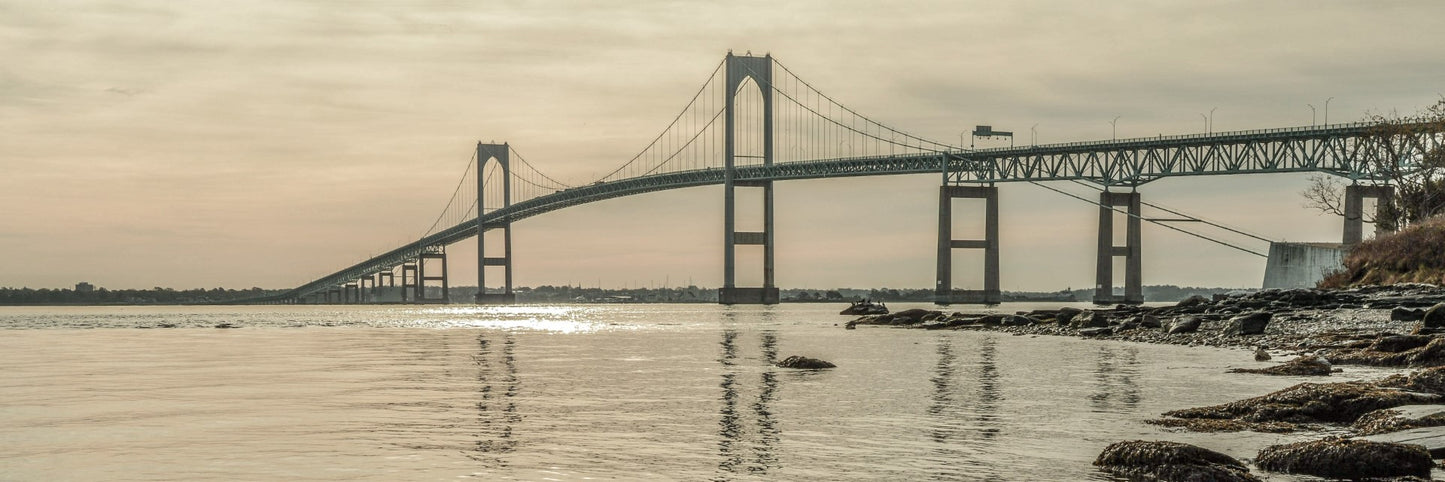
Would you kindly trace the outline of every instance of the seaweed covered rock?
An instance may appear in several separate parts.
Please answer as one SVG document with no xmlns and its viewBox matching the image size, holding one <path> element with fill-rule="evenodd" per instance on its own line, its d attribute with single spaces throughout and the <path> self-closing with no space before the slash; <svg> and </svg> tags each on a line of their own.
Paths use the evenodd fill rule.
<svg viewBox="0 0 1445 482">
<path fill-rule="evenodd" d="M 814 369 L 833 368 L 837 366 L 827 361 L 795 355 L 796 356 L 790 356 L 777 363 L 777 367 L 800 369 Z"/>
<path fill-rule="evenodd" d="M 1328 376 L 1333 370 L 1332 365 L 1324 358 L 1314 355 L 1306 355 L 1282 364 L 1262 369 L 1249 369 L 1239 368 L 1227 370 L 1231 373 L 1243 373 L 1294 376 Z"/>
<path fill-rule="evenodd" d="M 1345 348 L 1333 350 L 1324 355 L 1333 364 L 1350 364 L 1376 366 L 1415 367 L 1429 367 L 1445 365 L 1445 337 L 1414 336 L 1409 338 L 1412 342 L 1428 338 L 1428 344 L 1395 352 L 1374 349 L 1382 340 L 1363 348 Z M 1387 349 L 1400 349 L 1398 345 L 1380 347 Z"/>
<path fill-rule="evenodd" d="M 1406 375 L 1392 375 L 1376 382 L 1378 386 L 1397 388 L 1410 391 L 1431 393 L 1445 395 L 1445 367 L 1433 367 Z"/>
<path fill-rule="evenodd" d="M 1378 410 L 1368 413 L 1357 420 L 1351 427 L 1360 435 L 1373 435 L 1419 428 L 1445 426 L 1445 405 L 1408 405 L 1393 408 Z"/>
<path fill-rule="evenodd" d="M 1258 481 L 1241 462 L 1227 455 L 1192 445 L 1174 442 L 1137 440 L 1114 443 L 1107 447 L 1093 463 L 1108 473 L 1136 480 L 1185 481 Z"/>
<path fill-rule="evenodd" d="M 1351 439 L 1330 438 L 1321 440 L 1271 446 L 1260 451 L 1256 459 L 1257 466 L 1265 470 L 1340 479 L 1352 479 L 1415 476 L 1429 478 L 1432 463 L 1429 453 L 1422 446 Z"/>
<path fill-rule="evenodd" d="M 1254 431 L 1257 425 L 1264 431 L 1279 431 L 1281 424 L 1316 424 L 1325 423 L 1350 424 L 1371 411 L 1405 405 L 1437 403 L 1442 399 L 1441 395 L 1405 391 L 1364 382 L 1323 383 L 1303 383 L 1266 395 L 1215 406 L 1193 408 L 1166 412 L 1164 416 L 1182 420 L 1156 423 L 1162 425 L 1181 427 L 1199 431 L 1208 431 L 1222 420 L 1239 421 L 1235 426 Z"/>
</svg>

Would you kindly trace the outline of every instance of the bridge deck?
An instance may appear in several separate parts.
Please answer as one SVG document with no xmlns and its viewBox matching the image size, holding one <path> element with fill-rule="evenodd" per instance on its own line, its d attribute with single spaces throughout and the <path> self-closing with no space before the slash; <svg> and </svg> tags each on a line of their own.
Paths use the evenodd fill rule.
<svg viewBox="0 0 1445 482">
<path fill-rule="evenodd" d="M 1136 186 L 1162 177 L 1262 173 L 1319 172 L 1361 180 L 1377 180 L 1389 177 L 1377 167 L 1389 165 L 1404 169 L 1441 143 L 1437 125 L 1409 124 L 1384 133 L 1375 124 L 1352 124 L 1229 132 L 1200 135 L 1170 136 L 933 153 L 817 160 L 736 167 L 735 180 L 789 180 L 864 176 L 936 173 L 954 183 L 985 183 L 1031 181 L 1084 180 L 1100 184 Z M 483 215 L 482 222 L 488 225 L 507 219 L 513 222 L 571 206 L 651 192 L 724 183 L 725 172 L 721 169 L 701 169 L 643 176 L 567 189 L 532 198 Z M 429 246 L 444 246 L 477 235 L 476 221 L 466 221 L 266 300 L 292 299 L 324 290 L 330 286 L 391 269 L 418 256 Z"/>
</svg>

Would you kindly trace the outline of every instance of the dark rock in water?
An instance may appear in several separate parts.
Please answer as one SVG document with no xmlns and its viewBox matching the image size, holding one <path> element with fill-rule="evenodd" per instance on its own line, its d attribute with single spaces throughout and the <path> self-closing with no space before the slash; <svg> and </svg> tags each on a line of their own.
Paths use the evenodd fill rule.
<svg viewBox="0 0 1445 482">
<path fill-rule="evenodd" d="M 1391 321 L 1419 321 L 1423 319 L 1425 315 L 1425 310 L 1421 309 L 1412 309 L 1404 307 L 1395 307 L 1391 312 Z"/>
<path fill-rule="evenodd" d="M 1420 428 L 1445 426 L 1445 405 L 1408 405 L 1373 411 L 1366 414 L 1357 420 L 1352 426 L 1357 432 L 1363 435 L 1371 435 L 1388 433 Z M 1402 440 L 1372 439 L 1378 441 L 1389 441 L 1402 442 Z"/>
<path fill-rule="evenodd" d="M 898 312 L 891 315 L 894 324 L 915 324 L 924 321 L 924 318 L 933 314 L 941 314 L 941 311 L 933 311 L 915 308 Z"/>
<path fill-rule="evenodd" d="M 1425 311 L 1421 319 L 1423 328 L 1445 328 L 1445 303 L 1441 303 L 1433 306 Z"/>
<path fill-rule="evenodd" d="M 880 303 L 878 304 L 866 300 L 854 302 L 849 307 L 841 311 L 839 315 L 871 315 L 888 314 L 889 312 L 886 306 Z"/>
<path fill-rule="evenodd" d="M 1230 336 L 1251 335 L 1263 334 L 1267 326 L 1272 319 L 1273 313 L 1267 312 L 1258 312 L 1234 317 L 1227 321 L 1223 334 Z"/>
<path fill-rule="evenodd" d="M 1429 477 L 1432 466 L 1430 455 L 1423 446 L 1352 439 L 1327 438 L 1327 439 L 1266 447 L 1258 453 L 1256 462 L 1259 467 L 1266 470 L 1297 474 L 1304 474 L 1337 479 L 1357 479 L 1373 477 L 1389 477 L 1412 476 Z"/>
<path fill-rule="evenodd" d="M 1183 316 L 1173 322 L 1168 329 L 1168 334 L 1179 334 L 1196 332 L 1202 326 L 1203 319 L 1197 316 Z"/>
<path fill-rule="evenodd" d="M 805 369 L 812 369 L 833 368 L 837 366 L 829 362 L 817 359 L 800 356 L 790 356 L 777 363 L 778 367 L 786 368 Z"/>
<path fill-rule="evenodd" d="M 1250 474 L 1248 468 L 1237 460 L 1224 454 L 1192 445 L 1174 442 L 1137 440 L 1114 443 L 1104 449 L 1093 464 L 1112 474 L 1134 480 L 1247 482 L 1262 480 Z"/>
<path fill-rule="evenodd" d="M 1084 311 L 1079 309 L 1070 307 L 1062 307 L 1057 312 L 1055 319 L 1058 324 L 1063 325 L 1069 324 L 1074 316 Z"/>
<path fill-rule="evenodd" d="M 1097 328 L 1109 326 L 1109 320 L 1107 314 L 1097 311 L 1085 310 L 1072 317 L 1069 324 L 1077 328 Z"/>
<path fill-rule="evenodd" d="M 240 326 L 229 323 L 222 323 L 215 325 L 215 328 L 222 329 L 231 329 L 240 328 Z"/>
<path fill-rule="evenodd" d="M 1295 376 L 1328 376 L 1332 371 L 1332 365 L 1323 358 L 1315 355 L 1306 355 L 1276 366 L 1260 369 L 1229 369 L 1228 373 L 1244 373 Z"/>
<path fill-rule="evenodd" d="M 1078 334 L 1081 336 L 1106 336 L 1114 333 L 1113 327 L 1096 327 L 1094 328 L 1087 328 L 1078 330 Z"/>
<path fill-rule="evenodd" d="M 1269 361 L 1272 357 L 1264 346 L 1261 346 L 1256 349 L 1254 356 L 1256 361 Z"/>
</svg>

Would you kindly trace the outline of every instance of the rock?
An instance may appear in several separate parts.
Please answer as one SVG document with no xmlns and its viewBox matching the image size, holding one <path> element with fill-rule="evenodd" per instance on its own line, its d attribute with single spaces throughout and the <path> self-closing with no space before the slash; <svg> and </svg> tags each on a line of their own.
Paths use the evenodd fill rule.
<svg viewBox="0 0 1445 482">
<path fill-rule="evenodd" d="M 1254 356 L 1255 360 L 1261 362 L 1265 361 L 1269 361 L 1272 357 L 1264 346 L 1261 346 L 1256 349 Z"/>
<path fill-rule="evenodd" d="M 1239 426 L 1253 430 L 1252 424 L 1285 423 L 1289 424 L 1334 423 L 1349 424 L 1371 411 L 1405 405 L 1437 403 L 1443 399 L 1440 395 L 1410 392 L 1363 382 L 1303 383 L 1265 395 L 1220 405 L 1172 411 L 1163 415 L 1183 419 L 1197 419 L 1206 428 L 1222 420 L 1234 420 L 1240 422 Z M 1168 425 L 1194 429 L 1191 423 L 1169 423 Z M 1279 431 L 1279 425 L 1267 425 L 1268 431 Z"/>
<path fill-rule="evenodd" d="M 1434 338 L 1429 336 L 1407 335 L 1389 335 L 1380 338 L 1370 345 L 1368 349 L 1381 352 L 1392 353 L 1398 353 L 1425 346 Z"/>
<path fill-rule="evenodd" d="M 1069 323 L 1072 326 L 1078 328 L 1096 328 L 1109 326 L 1108 316 L 1104 313 L 1090 310 L 1085 310 L 1073 316 Z"/>
<path fill-rule="evenodd" d="M 837 366 L 829 362 L 817 359 L 800 356 L 790 356 L 775 365 L 782 368 L 807 369 L 814 369 L 833 368 Z"/>
<path fill-rule="evenodd" d="M 1425 310 L 1421 309 L 1412 309 L 1398 306 L 1392 309 L 1390 317 L 1391 321 L 1419 321 L 1423 319 L 1425 315 Z"/>
<path fill-rule="evenodd" d="M 1397 388 L 1405 390 L 1445 395 L 1445 367 L 1434 367 L 1412 373 L 1408 375 L 1392 375 L 1375 383 L 1381 386 Z"/>
<path fill-rule="evenodd" d="M 1260 369 L 1229 369 L 1228 373 L 1244 373 L 1295 376 L 1327 376 L 1332 372 L 1333 366 L 1323 358 L 1315 355 L 1306 355 L 1276 366 Z"/>
<path fill-rule="evenodd" d="M 1267 312 L 1257 312 L 1234 317 L 1227 321 L 1223 334 L 1230 336 L 1253 335 L 1263 334 L 1267 326 L 1272 319 L 1273 313 Z"/>
<path fill-rule="evenodd" d="M 1445 328 L 1445 303 L 1440 303 L 1431 307 L 1425 311 L 1421 319 L 1423 328 Z"/>
<path fill-rule="evenodd" d="M 1193 307 L 1212 303 L 1211 300 L 1200 295 L 1193 295 L 1179 302 L 1174 306 L 1179 307 Z"/>
<path fill-rule="evenodd" d="M 1084 311 L 1082 310 L 1070 307 L 1061 307 L 1055 316 L 1056 323 L 1063 325 L 1069 324 L 1074 316 Z"/>
<path fill-rule="evenodd" d="M 1255 462 L 1262 469 L 1280 472 L 1311 475 L 1336 479 L 1357 479 L 1375 477 L 1419 476 L 1429 478 L 1432 465 L 1430 454 L 1423 446 L 1353 439 L 1328 438 L 1321 440 L 1271 446 L 1260 451 Z"/>
<path fill-rule="evenodd" d="M 1093 328 L 1087 328 L 1078 330 L 1078 335 L 1087 337 L 1098 336 L 1105 336 L 1113 334 L 1114 331 L 1112 327 L 1097 327 Z"/>
<path fill-rule="evenodd" d="M 1151 314 L 1146 314 L 1141 317 L 1139 322 L 1141 327 L 1148 328 L 1152 328 L 1156 329 L 1162 326 L 1160 319 L 1156 316 Z"/>
<path fill-rule="evenodd" d="M 1445 427 L 1430 427 L 1418 428 L 1363 437 L 1360 439 L 1378 442 L 1388 442 L 1419 445 L 1424 447 L 1434 458 L 1445 458 Z"/>
<path fill-rule="evenodd" d="M 223 323 L 225 322 L 215 325 L 215 328 L 222 329 L 233 329 L 240 328 L 240 326 L 229 323 Z"/>
<path fill-rule="evenodd" d="M 1359 418 L 1352 426 L 1358 433 L 1365 435 L 1382 434 L 1420 428 L 1445 426 L 1445 406 L 1439 405 L 1407 405 L 1370 412 Z M 1379 441 L 1397 441 L 1401 440 L 1375 440 Z"/>
<path fill-rule="evenodd" d="M 1137 440 L 1114 443 L 1104 449 L 1093 464 L 1106 472 L 1132 480 L 1245 482 L 1262 480 L 1250 474 L 1248 468 L 1237 460 L 1224 454 L 1192 445 L 1174 442 Z"/>
<path fill-rule="evenodd" d="M 1423 346 L 1395 353 L 1372 350 L 1367 345 L 1366 349 L 1350 348 L 1331 350 L 1324 354 L 1332 364 L 1353 364 L 1375 366 L 1395 366 L 1428 367 L 1445 365 L 1445 338 L 1439 337 L 1430 337 L 1429 343 Z"/>
<path fill-rule="evenodd" d="M 941 312 L 915 308 L 898 312 L 890 315 L 894 324 L 915 324 L 924 321 L 924 317 L 934 314 L 941 314 Z"/>
<path fill-rule="evenodd" d="M 866 300 L 852 302 L 850 307 L 841 311 L 839 315 L 871 315 L 888 314 L 889 312 L 886 306 L 880 303 L 876 303 Z"/>
<path fill-rule="evenodd" d="M 1173 322 L 1168 329 L 1168 334 L 1173 334 L 1192 333 L 1198 331 L 1204 320 L 1197 316 L 1183 316 Z"/>
<path fill-rule="evenodd" d="M 1018 315 L 1007 315 L 1000 321 L 1000 325 L 1005 326 L 1024 326 L 1033 324 L 1033 320 L 1027 317 Z"/>
</svg>

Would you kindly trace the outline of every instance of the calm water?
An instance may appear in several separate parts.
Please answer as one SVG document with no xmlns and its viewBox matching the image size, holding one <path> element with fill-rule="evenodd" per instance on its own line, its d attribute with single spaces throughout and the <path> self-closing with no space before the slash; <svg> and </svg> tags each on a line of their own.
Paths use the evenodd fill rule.
<svg viewBox="0 0 1445 482">
<path fill-rule="evenodd" d="M 1144 438 L 1184 441 L 1250 459 L 1262 446 L 1316 437 L 1265 434 L 1196 434 L 1166 431 L 1140 422 L 1167 410 L 1232 401 L 1296 384 L 1302 379 L 1223 374 L 1227 367 L 1255 365 L 1250 352 L 985 333 L 860 328 L 844 331 L 834 305 L 722 307 L 713 305 L 589 305 L 497 307 L 208 307 L 0 308 L 0 480 L 477 479 L 566 480 L 593 479 L 966 480 L 1109 480 L 1089 465 L 1103 447 L 1115 441 Z M 795 354 L 824 358 L 840 366 L 824 372 L 776 369 L 771 362 Z M 1351 371 L 1346 377 L 1377 377 L 1381 372 Z M 219 322 L 240 325 L 242 329 L 213 329 Z"/>
</svg>

